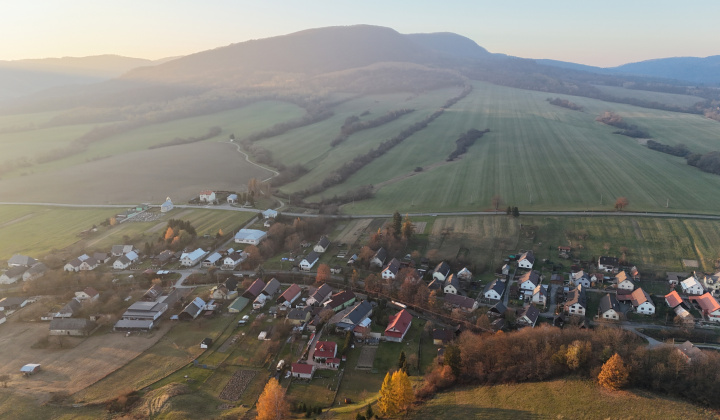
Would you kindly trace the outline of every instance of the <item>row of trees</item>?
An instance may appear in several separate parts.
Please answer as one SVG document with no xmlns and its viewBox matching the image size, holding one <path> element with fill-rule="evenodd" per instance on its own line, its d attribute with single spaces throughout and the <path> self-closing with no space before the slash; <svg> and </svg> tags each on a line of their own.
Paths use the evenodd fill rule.
<svg viewBox="0 0 720 420">
<path fill-rule="evenodd" d="M 361 121 L 359 117 L 355 115 L 348 117 L 343 124 L 337 137 L 330 142 L 331 146 L 334 147 L 345 141 L 348 137 L 356 132 L 380 126 L 393 121 L 402 116 L 416 111 L 413 109 L 400 109 L 398 110 L 393 110 L 380 117 L 371 120 Z"/>
<path fill-rule="evenodd" d="M 193 143 L 203 141 L 220 135 L 222 131 L 221 127 L 215 126 L 210 127 L 206 133 L 200 136 L 194 137 L 189 137 L 183 138 L 177 137 L 170 141 L 151 146 L 150 145 L 149 149 L 154 149 L 173 146 Z"/>
<path fill-rule="evenodd" d="M 636 125 L 625 122 L 621 116 L 611 111 L 606 111 L 606 112 L 597 117 L 596 121 L 621 129 L 622 130 L 614 132 L 614 134 L 619 134 L 635 138 L 648 138 L 651 136 L 646 131 L 642 130 Z"/>
<path fill-rule="evenodd" d="M 489 129 L 484 130 L 480 131 L 476 129 L 471 129 L 463 134 L 455 141 L 456 145 L 456 149 L 451 153 L 447 159 L 447 161 L 451 161 L 460 156 L 466 153 L 468 148 L 473 145 L 476 140 L 480 138 L 486 133 L 490 131 Z"/>
<path fill-rule="evenodd" d="M 566 99 L 556 98 L 548 98 L 547 100 L 550 104 L 561 107 L 582 112 L 584 109 L 583 107 L 570 101 Z"/>
</svg>

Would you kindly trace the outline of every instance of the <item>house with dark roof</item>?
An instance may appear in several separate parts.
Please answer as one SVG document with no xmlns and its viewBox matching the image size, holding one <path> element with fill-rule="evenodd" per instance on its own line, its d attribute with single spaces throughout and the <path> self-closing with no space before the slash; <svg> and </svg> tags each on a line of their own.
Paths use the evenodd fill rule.
<svg viewBox="0 0 720 420">
<path fill-rule="evenodd" d="M 443 289 L 444 285 L 444 281 L 439 280 L 437 279 L 433 279 L 428 285 L 429 290 L 431 291 L 435 290 L 435 291 Z"/>
<path fill-rule="evenodd" d="M 676 286 L 680 283 L 679 282 L 685 279 L 691 275 L 690 273 L 686 272 L 667 272 L 666 275 L 666 279 L 671 286 Z"/>
<path fill-rule="evenodd" d="M 500 317 L 504 317 L 507 310 L 506 306 L 500 301 L 501 302 L 498 302 L 494 305 L 487 311 L 487 315 L 492 318 L 495 317 L 495 318 Z"/>
<path fill-rule="evenodd" d="M 468 281 L 472 280 L 472 273 L 467 269 L 469 268 L 465 267 L 457 273 L 457 277 L 462 280 Z"/>
<path fill-rule="evenodd" d="M 96 328 L 97 324 L 89 319 L 79 318 L 55 318 L 50 322 L 49 329 L 49 335 L 70 336 L 89 336 L 92 331 Z"/>
<path fill-rule="evenodd" d="M 44 263 L 39 262 L 30 267 L 22 276 L 23 281 L 29 281 L 34 280 L 43 276 L 44 276 L 47 271 L 47 268 Z"/>
<path fill-rule="evenodd" d="M 534 254 L 532 250 L 530 250 L 520 255 L 519 259 L 518 257 L 518 266 L 519 268 L 528 269 L 532 269 L 533 266 L 535 262 L 535 258 Z"/>
<path fill-rule="evenodd" d="M 342 291 L 331 296 L 330 300 L 324 304 L 327 309 L 331 309 L 335 312 L 338 312 L 354 304 L 356 300 L 356 296 L 354 292 L 347 290 L 346 291 Z"/>
<path fill-rule="evenodd" d="M 117 257 L 119 257 L 128 253 L 135 251 L 135 247 L 132 245 L 113 245 L 111 252 L 112 256 Z"/>
<path fill-rule="evenodd" d="M 483 293 L 484 297 L 489 300 L 500 300 L 505 290 L 506 283 L 499 279 L 495 279 L 484 288 Z"/>
<path fill-rule="evenodd" d="M 453 308 L 458 308 L 464 311 L 469 312 L 473 311 L 479 307 L 479 303 L 474 299 L 464 296 L 453 294 L 446 294 L 444 299 L 446 306 Z"/>
<path fill-rule="evenodd" d="M 75 293 L 75 298 L 80 301 L 92 301 L 96 300 L 99 296 L 99 292 L 90 285 L 81 291 Z"/>
<path fill-rule="evenodd" d="M 591 285 L 591 279 L 587 272 L 581 270 L 570 274 L 570 282 L 573 286 L 577 286 L 581 285 L 586 288 L 589 288 Z"/>
<path fill-rule="evenodd" d="M 227 270 L 233 270 L 240 264 L 247 259 L 248 254 L 243 251 L 236 251 L 228 254 L 223 260 L 222 269 Z"/>
<path fill-rule="evenodd" d="M 0 275 L 0 284 L 12 284 L 22 279 L 25 272 L 28 271 L 28 268 L 21 266 L 13 266 L 6 271 Z"/>
<path fill-rule="evenodd" d="M 570 315 L 585 316 L 587 305 L 586 294 L 585 289 L 582 285 L 578 285 L 575 289 L 570 290 L 567 294 L 567 298 L 564 305 L 564 311 Z"/>
<path fill-rule="evenodd" d="M 598 318 L 606 320 L 619 320 L 623 313 L 622 312 L 618 301 L 615 294 L 605 294 L 600 300 L 598 311 Z"/>
<path fill-rule="evenodd" d="M 540 272 L 535 270 L 532 270 L 525 273 L 519 277 L 518 282 L 522 291 L 531 292 L 540 284 L 542 280 Z"/>
<path fill-rule="evenodd" d="M 325 302 L 331 298 L 333 289 L 327 284 L 323 284 L 314 291 L 310 296 L 306 302 L 307 305 L 314 306 L 321 306 Z"/>
<path fill-rule="evenodd" d="M 307 307 L 303 308 L 294 308 L 289 311 L 286 317 L 286 323 L 291 325 L 298 326 L 309 321 L 311 316 L 311 307 Z"/>
<path fill-rule="evenodd" d="M 318 253 L 325 253 L 331 244 L 331 242 L 327 236 L 322 236 L 318 242 L 314 247 L 313 250 Z"/>
<path fill-rule="evenodd" d="M 432 275 L 433 279 L 436 279 L 444 282 L 449 275 L 450 275 L 451 269 L 450 265 L 447 262 L 443 261 L 436 266 L 434 270 Z"/>
<path fill-rule="evenodd" d="M 359 325 L 362 321 L 372 315 L 372 305 L 367 301 L 363 301 L 356 304 L 340 321 L 337 325 L 338 328 L 346 330 L 352 330 L 355 326 Z"/>
<path fill-rule="evenodd" d="M 253 300 L 259 295 L 266 286 L 262 279 L 258 278 L 251 285 L 242 295 L 244 297 L 248 299 Z"/>
<path fill-rule="evenodd" d="M 280 283 L 276 278 L 272 278 L 266 285 L 261 292 L 261 294 L 270 297 L 272 297 L 277 293 L 280 288 Z"/>
<path fill-rule="evenodd" d="M 438 346 L 445 345 L 453 340 L 456 337 L 452 331 L 444 329 L 434 329 L 432 334 L 433 338 L 433 344 Z"/>
<path fill-rule="evenodd" d="M 319 259 L 319 255 L 316 251 L 312 250 L 307 256 L 302 259 L 299 265 L 301 270 L 306 271 L 308 271 L 312 269 L 312 268 Z"/>
<path fill-rule="evenodd" d="M 17 267 L 22 267 L 29 268 L 38 261 L 31 257 L 18 254 L 14 254 L 8 261 L 8 268 Z"/>
<path fill-rule="evenodd" d="M 372 266 L 379 267 L 383 267 L 387 258 L 387 251 L 382 247 L 377 250 L 373 256 L 370 261 L 370 265 Z"/>
<path fill-rule="evenodd" d="M 683 356 L 684 360 L 688 363 L 696 362 L 704 360 L 707 356 L 701 350 L 688 340 L 677 347 L 676 351 Z"/>
<path fill-rule="evenodd" d="M 405 309 L 402 310 L 389 318 L 387 327 L 384 332 L 384 336 L 387 341 L 402 342 L 405 336 L 409 330 L 412 323 L 412 315 Z"/>
<path fill-rule="evenodd" d="M 80 301 L 75 298 L 73 298 L 54 315 L 54 318 L 71 318 L 81 310 L 82 306 Z"/>
<path fill-rule="evenodd" d="M 460 291 L 460 285 L 459 280 L 456 275 L 451 274 L 445 279 L 443 290 L 445 294 L 458 294 Z"/>
<path fill-rule="evenodd" d="M 619 262 L 616 257 L 600 256 L 598 262 L 598 270 L 610 273 L 614 272 L 619 269 Z"/>
<path fill-rule="evenodd" d="M 532 303 L 523 309 L 518 315 L 516 320 L 516 324 L 521 327 L 528 327 L 533 328 L 537 322 L 540 312 Z"/>
<path fill-rule="evenodd" d="M 188 304 L 178 316 L 178 319 L 187 321 L 191 320 L 196 319 L 199 314 L 205 309 L 207 304 L 200 298 L 196 297 L 193 301 Z"/>
<path fill-rule="evenodd" d="M 276 301 L 280 305 L 282 305 L 288 308 L 291 306 L 294 301 L 300 297 L 302 290 L 297 284 L 293 284 L 287 288 L 283 293 Z"/>
<path fill-rule="evenodd" d="M 169 307 L 168 303 L 164 302 L 147 302 L 139 301 L 134 303 L 126 310 L 122 316 L 122 319 L 127 320 L 135 320 L 156 321 Z"/>
<path fill-rule="evenodd" d="M 541 307 L 545 307 L 547 303 L 547 285 L 538 284 L 533 291 L 532 294 L 531 300 L 533 304 L 540 305 Z"/>
<path fill-rule="evenodd" d="M 67 272 L 76 272 L 80 271 L 80 266 L 82 263 L 81 259 L 76 258 L 72 260 L 71 260 L 64 265 L 63 270 Z"/>
<path fill-rule="evenodd" d="M 155 283 L 147 290 L 141 299 L 143 301 L 149 302 L 153 302 L 157 301 L 162 294 L 163 293 L 163 289 L 161 284 Z"/>
<path fill-rule="evenodd" d="M 27 299 L 20 297 L 5 297 L 0 299 L 0 311 L 6 311 L 18 309 L 24 307 L 27 303 Z"/>
<path fill-rule="evenodd" d="M 390 262 L 386 265 L 381 274 L 382 278 L 386 280 L 389 279 L 394 279 L 397 275 L 400 269 L 401 265 L 400 261 L 393 257 Z"/>
</svg>

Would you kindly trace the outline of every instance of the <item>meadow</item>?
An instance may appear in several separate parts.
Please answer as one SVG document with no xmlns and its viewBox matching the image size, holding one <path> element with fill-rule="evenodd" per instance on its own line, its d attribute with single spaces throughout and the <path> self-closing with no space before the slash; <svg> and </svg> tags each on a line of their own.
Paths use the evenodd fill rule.
<svg viewBox="0 0 720 420">
<path fill-rule="evenodd" d="M 460 388 L 440 393 L 410 414 L 410 418 L 419 419 L 434 418 L 457 419 L 530 419 L 563 418 L 601 419 L 614 418 L 712 419 L 717 417 L 715 413 L 682 401 L 667 398 L 651 393 L 639 390 L 631 390 L 612 392 L 603 389 L 591 381 L 568 378 L 564 380 L 556 380 L 537 383 L 525 383 L 508 385 L 482 386 L 471 388 Z"/>
</svg>

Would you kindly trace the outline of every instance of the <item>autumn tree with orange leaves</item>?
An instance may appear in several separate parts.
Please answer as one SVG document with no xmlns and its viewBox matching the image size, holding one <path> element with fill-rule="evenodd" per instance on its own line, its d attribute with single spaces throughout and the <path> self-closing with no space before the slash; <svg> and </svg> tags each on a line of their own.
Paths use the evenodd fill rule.
<svg viewBox="0 0 720 420">
<path fill-rule="evenodd" d="M 257 402 L 257 420 L 282 420 L 290 418 L 290 412 L 289 405 L 285 397 L 285 392 L 278 382 L 276 378 L 271 378 L 266 385 Z"/>
</svg>

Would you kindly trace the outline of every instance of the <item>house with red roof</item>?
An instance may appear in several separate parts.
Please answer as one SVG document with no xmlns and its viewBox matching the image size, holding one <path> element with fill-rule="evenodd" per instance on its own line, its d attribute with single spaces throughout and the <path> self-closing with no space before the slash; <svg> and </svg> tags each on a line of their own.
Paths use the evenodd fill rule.
<svg viewBox="0 0 720 420">
<path fill-rule="evenodd" d="M 673 309 L 678 306 L 682 304 L 682 299 L 678 293 L 676 293 L 678 292 L 673 290 L 672 292 L 666 295 L 665 294 L 665 299 L 668 306 Z"/>
<path fill-rule="evenodd" d="M 277 303 L 285 306 L 290 307 L 295 300 L 300 297 L 302 290 L 297 284 L 293 284 L 285 290 L 281 296 L 277 298 Z"/>
<path fill-rule="evenodd" d="M 620 302 L 628 302 L 632 305 L 635 312 L 639 314 L 647 315 L 651 315 L 655 313 L 655 306 L 650 295 L 641 288 L 638 288 L 631 293 L 625 294 L 617 293 L 617 300 Z"/>
<path fill-rule="evenodd" d="M 326 363 L 330 359 L 334 359 L 337 354 L 337 345 L 335 342 L 325 341 L 318 341 L 315 346 L 315 350 L 313 354 L 313 360 L 317 363 Z"/>
<path fill-rule="evenodd" d="M 405 309 L 402 310 L 389 318 L 389 322 L 384 334 L 386 341 L 402 342 L 410 327 L 412 322 L 412 315 Z"/>
<path fill-rule="evenodd" d="M 708 321 L 713 322 L 720 322 L 720 305 L 717 301 L 711 294 L 706 292 L 706 293 L 700 296 L 690 296 L 689 299 L 697 303 L 701 310 L 703 315 L 707 317 Z"/>
<path fill-rule="evenodd" d="M 291 366 L 291 373 L 292 377 L 303 379 L 312 379 L 316 366 L 311 364 L 299 363 L 293 363 Z"/>
<path fill-rule="evenodd" d="M 258 278 L 247 289 L 242 295 L 244 297 L 254 301 L 257 297 L 265 287 L 265 284 L 262 279 Z"/>
</svg>

